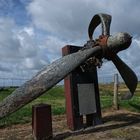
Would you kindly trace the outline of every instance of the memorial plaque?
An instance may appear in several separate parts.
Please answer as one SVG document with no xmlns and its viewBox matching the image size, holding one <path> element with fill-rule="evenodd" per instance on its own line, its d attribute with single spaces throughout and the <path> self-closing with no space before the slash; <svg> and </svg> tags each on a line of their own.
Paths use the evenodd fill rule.
<svg viewBox="0 0 140 140">
<path fill-rule="evenodd" d="M 95 88 L 93 83 L 89 83 L 87 84 L 80 84 L 76 85 L 78 86 L 78 93 L 79 107 L 79 111 L 80 115 L 85 115 L 89 114 L 96 113 L 96 107 L 95 92 Z"/>
</svg>

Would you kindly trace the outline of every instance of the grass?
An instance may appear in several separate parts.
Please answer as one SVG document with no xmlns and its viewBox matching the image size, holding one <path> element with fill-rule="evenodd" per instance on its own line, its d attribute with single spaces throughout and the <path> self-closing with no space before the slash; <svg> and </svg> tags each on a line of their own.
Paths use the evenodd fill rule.
<svg viewBox="0 0 140 140">
<path fill-rule="evenodd" d="M 11 125 L 16 124 L 20 124 L 24 123 L 31 122 L 32 110 L 32 105 L 43 103 L 51 104 L 52 108 L 52 113 L 53 115 L 57 115 L 64 114 L 65 112 L 65 105 L 64 90 L 63 86 L 56 86 L 32 102 L 22 108 L 16 112 L 11 115 L 0 120 L 0 127 L 10 126 Z M 104 109 L 112 107 L 113 93 L 112 95 L 113 87 L 112 89 L 113 85 L 111 84 L 107 85 L 100 85 L 100 95 L 101 105 L 102 109 Z M 127 101 L 123 101 L 119 100 L 119 104 L 120 108 L 123 108 L 127 109 L 131 111 L 140 112 L 140 104 L 139 106 L 140 100 L 140 96 L 139 91 L 132 99 Z M 4 89 L 0 91 L 0 101 L 10 94 L 15 89 L 11 88 L 7 88 L 9 89 Z M 121 86 L 124 87 L 124 85 Z"/>
<path fill-rule="evenodd" d="M 22 108 L 16 112 L 7 117 L 4 118 L 0 120 L 0 127 L 3 127 L 8 126 L 12 124 L 19 124 L 26 123 L 31 121 L 32 111 L 32 105 L 38 104 L 40 103 L 44 103 L 51 104 L 52 108 L 52 114 L 55 115 L 64 114 L 65 112 L 65 103 L 64 94 L 64 90 L 62 86 L 56 86 L 49 91 L 45 93 L 41 96 L 32 102 Z M 7 96 L 12 93 L 11 92 L 15 89 L 5 89 L 0 91 L 0 100 L 4 99 Z"/>
</svg>

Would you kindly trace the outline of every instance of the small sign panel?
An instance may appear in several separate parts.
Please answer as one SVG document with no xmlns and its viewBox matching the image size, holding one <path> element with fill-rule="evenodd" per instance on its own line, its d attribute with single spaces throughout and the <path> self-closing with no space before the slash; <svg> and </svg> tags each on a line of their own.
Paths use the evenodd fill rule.
<svg viewBox="0 0 140 140">
<path fill-rule="evenodd" d="M 96 109 L 95 90 L 94 83 L 90 83 L 86 84 L 80 84 L 76 85 L 78 86 L 78 95 L 79 105 L 79 109 L 80 115 L 85 115 L 89 114 L 96 113 Z"/>
</svg>

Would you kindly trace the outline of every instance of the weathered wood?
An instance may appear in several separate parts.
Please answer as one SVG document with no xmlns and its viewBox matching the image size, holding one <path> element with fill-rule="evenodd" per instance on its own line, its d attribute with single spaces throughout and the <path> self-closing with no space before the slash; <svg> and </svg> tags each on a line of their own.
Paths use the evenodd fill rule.
<svg viewBox="0 0 140 140">
<path fill-rule="evenodd" d="M 14 112 L 23 106 L 35 99 L 41 95 L 46 91 L 49 90 L 49 89 L 60 81 L 68 74 L 82 63 L 88 58 L 92 55 L 94 55 L 101 51 L 101 47 L 99 46 L 98 46 L 95 48 L 87 49 L 83 51 L 79 51 L 70 55 L 68 55 L 57 60 L 51 64 L 49 65 L 41 71 L 29 81 L 27 82 L 17 89 L 10 95 L 3 100 L 0 104 L 0 118 L 4 117 L 5 116 Z"/>
<path fill-rule="evenodd" d="M 52 139 L 53 135 L 52 124 L 52 120 L 51 105 L 45 104 L 39 104 L 32 106 L 32 132 L 34 139 L 35 140 L 48 140 Z"/>
<path fill-rule="evenodd" d="M 114 109 L 118 110 L 119 109 L 118 98 L 118 87 L 119 83 L 118 78 L 118 74 L 114 74 L 114 92 L 113 105 Z"/>
</svg>

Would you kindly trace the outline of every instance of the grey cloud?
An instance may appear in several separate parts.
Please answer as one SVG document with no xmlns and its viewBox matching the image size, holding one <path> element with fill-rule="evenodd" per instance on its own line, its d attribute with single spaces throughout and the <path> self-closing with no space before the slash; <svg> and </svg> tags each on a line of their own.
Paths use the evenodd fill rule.
<svg viewBox="0 0 140 140">
<path fill-rule="evenodd" d="M 48 36 L 45 41 L 44 48 L 47 54 L 47 55 L 51 62 L 56 59 L 62 56 L 62 49 L 61 48 L 70 43 L 68 43 L 68 42 L 60 40 L 59 38 L 52 36 Z"/>
<path fill-rule="evenodd" d="M 133 40 L 132 44 L 129 49 L 126 50 L 120 53 L 119 55 L 125 63 L 129 65 L 131 67 L 132 67 L 135 72 L 140 75 L 139 71 L 140 73 L 140 54 L 139 56 L 140 52 L 140 39 L 138 38 L 137 38 Z"/>
<path fill-rule="evenodd" d="M 139 28 L 140 24 L 139 12 L 140 2 L 136 0 L 132 1 L 128 0 L 123 0 L 111 1 L 113 0 L 102 1 L 94 0 L 96 1 L 90 0 L 76 0 L 78 1 L 73 0 L 69 1 L 61 0 L 53 0 L 55 1 L 50 0 L 46 1 L 47 0 L 33 0 L 35 1 L 31 2 L 27 8 L 27 9 L 30 15 L 31 14 L 33 22 L 37 28 L 47 31 L 56 36 L 61 40 L 61 39 L 70 40 L 73 44 L 77 41 L 78 42 L 83 42 L 87 40 L 87 31 L 88 25 L 93 15 L 97 13 L 107 13 L 112 15 L 111 34 L 113 34 L 117 32 L 122 32 L 120 31 L 129 32 L 132 36 L 136 36 L 139 37 L 140 36 L 140 32 Z M 121 53 L 120 52 L 120 57 L 127 63 L 133 69 L 138 72 L 140 63 L 139 60 L 139 44 L 135 43 L 132 43 L 131 47 L 127 50 Z M 103 69 L 104 73 L 108 74 L 113 69 L 113 73 L 114 72 L 116 71 L 113 65 L 109 63 L 108 63 L 104 65 Z M 51 53 L 55 52 L 56 50 L 52 45 L 51 50 L 50 48 Z M 51 44 L 48 44 L 50 47 L 52 43 L 53 45 L 52 40 Z M 136 40 L 140 40 L 138 37 Z M 131 54 L 136 54 L 134 55 Z"/>
<path fill-rule="evenodd" d="M 12 19 L 8 18 L 0 18 L 0 56 L 1 54 L 0 63 L 0 71 L 3 72 L 18 73 L 15 75 L 18 75 L 19 71 L 23 71 L 24 70 L 29 71 L 26 73 L 31 73 L 40 69 L 44 66 L 47 65 L 49 60 L 48 59 L 45 55 L 44 49 L 40 46 L 38 44 L 40 43 L 36 42 L 36 37 L 32 28 L 33 27 L 27 27 L 19 28 Z"/>
<path fill-rule="evenodd" d="M 83 0 L 77 1 L 74 0 L 68 1 L 63 0 L 55 1 L 35 0 L 29 5 L 28 10 L 29 12 L 32 16 L 33 21 L 37 27 L 50 32 L 58 36 L 60 37 L 58 38 L 63 38 L 67 40 L 75 40 L 80 39 L 86 36 L 87 36 L 87 32 L 88 24 L 93 15 L 99 11 L 98 5 L 95 3 L 88 4 L 88 2 L 86 3 L 87 2 Z"/>
<path fill-rule="evenodd" d="M 125 31 L 130 32 L 133 36 L 137 35 L 136 42 L 134 41 L 131 48 L 126 51 L 120 54 L 120 57 L 127 63 L 137 72 L 139 73 L 140 69 L 139 56 L 139 42 L 138 44 L 140 33 L 139 27 L 140 23 L 139 17 L 138 19 L 140 2 L 137 1 L 123 0 L 114 1 L 110 0 L 104 1 L 94 0 L 72 0 L 68 1 L 64 0 L 35 0 L 31 1 L 29 5 L 26 5 L 29 13 L 32 19 L 31 30 L 24 27 L 19 29 L 15 24 L 13 20 L 5 18 L 0 18 L 0 50 L 1 60 L 0 64 L 5 63 L 6 64 L 2 66 L 11 66 L 14 74 L 18 73 L 26 75 L 33 73 L 40 69 L 44 66 L 61 56 L 61 48 L 65 45 L 69 44 L 82 45 L 85 43 L 88 38 L 87 31 L 88 25 L 93 15 L 97 13 L 104 12 L 112 15 L 113 19 L 112 18 L 111 33 L 113 34 L 116 32 Z M 104 75 L 116 72 L 115 67 L 110 63 L 105 63 L 99 73 Z M 38 29 L 47 32 L 42 35 L 44 39 L 38 39 L 39 35 L 35 35 L 33 30 L 34 26 Z M 136 55 L 130 55 L 134 53 Z M 100 30 L 98 32 L 100 35 Z"/>
<path fill-rule="evenodd" d="M 17 38 L 15 37 L 13 31 L 11 30 L 15 27 L 14 22 L 13 20 L 6 18 L 0 18 L 0 51 L 1 49 L 0 54 L 1 58 L 0 59 L 5 59 L 9 58 L 12 59 L 19 56 L 19 48 L 20 44 Z"/>
<path fill-rule="evenodd" d="M 140 2 L 136 1 L 137 0 L 131 1 L 121 0 L 115 1 L 109 0 L 105 1 L 81 0 L 76 0 L 78 1 L 73 0 L 69 1 L 61 0 L 48 1 L 44 0 L 33 0 L 35 1 L 31 2 L 27 9 L 32 16 L 32 19 L 34 23 L 37 27 L 55 34 L 61 38 L 65 38 L 65 39 L 74 41 L 78 39 L 88 38 L 87 37 L 87 31 L 88 25 L 93 15 L 97 13 L 104 12 L 112 15 L 113 18 L 112 23 L 112 32 L 124 31 L 128 31 L 129 32 L 133 35 L 134 34 L 140 34 L 140 32 L 138 29 L 140 24 L 139 11 Z"/>
<path fill-rule="evenodd" d="M 41 69 L 48 64 L 47 62 L 39 58 L 40 59 L 36 58 L 27 58 L 23 60 L 20 66 L 20 69 L 25 70 L 40 70 Z"/>
<path fill-rule="evenodd" d="M 1 65 L 0 66 L 0 71 L 9 72 L 11 72 L 11 69 L 7 67 L 5 67 Z"/>
<path fill-rule="evenodd" d="M 134 34 L 140 35 L 140 30 L 137 29 L 140 27 L 139 11 L 140 1 L 134 0 L 135 1 L 127 0 L 129 1 L 125 0 L 123 1 L 119 0 L 117 1 L 112 1 L 110 6 L 109 8 L 109 12 L 112 16 L 113 17 L 112 20 L 112 30 L 113 32 L 126 31 L 130 33 L 132 35 L 136 35 Z"/>
<path fill-rule="evenodd" d="M 20 43 L 19 50 L 21 57 L 25 57 L 23 58 L 28 57 L 35 57 L 37 54 L 39 50 L 39 48 L 38 48 L 36 43 L 35 42 L 35 38 L 30 35 L 30 33 L 29 33 L 24 30 L 20 30 L 20 31 L 15 34 L 17 34 L 17 38 L 18 38 Z"/>
</svg>

